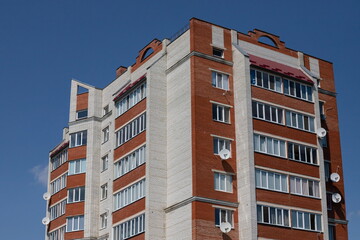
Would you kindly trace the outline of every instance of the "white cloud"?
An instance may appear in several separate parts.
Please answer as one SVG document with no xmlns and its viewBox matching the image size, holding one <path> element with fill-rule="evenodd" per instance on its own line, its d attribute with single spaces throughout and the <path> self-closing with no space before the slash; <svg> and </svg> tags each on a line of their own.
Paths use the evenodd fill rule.
<svg viewBox="0 0 360 240">
<path fill-rule="evenodd" d="M 38 183 L 43 184 L 41 185 L 47 186 L 48 176 L 48 167 L 47 165 L 45 166 L 38 165 L 29 170 L 34 176 L 34 177 Z"/>
</svg>

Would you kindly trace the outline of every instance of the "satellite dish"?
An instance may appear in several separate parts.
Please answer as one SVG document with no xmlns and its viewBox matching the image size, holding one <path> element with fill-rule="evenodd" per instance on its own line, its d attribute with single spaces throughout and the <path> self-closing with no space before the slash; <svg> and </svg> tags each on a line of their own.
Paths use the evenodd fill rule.
<svg viewBox="0 0 360 240">
<path fill-rule="evenodd" d="M 231 224 L 228 222 L 222 222 L 220 225 L 220 229 L 223 233 L 227 233 L 231 231 Z"/>
<path fill-rule="evenodd" d="M 50 219 L 47 217 L 46 217 L 42 219 L 42 223 L 45 225 L 48 225 L 50 223 Z"/>
<path fill-rule="evenodd" d="M 229 150 L 224 148 L 225 149 L 222 149 L 219 153 L 219 155 L 222 160 L 226 160 L 230 158 L 230 152 Z"/>
<path fill-rule="evenodd" d="M 332 196 L 332 201 L 335 203 L 339 203 L 342 199 L 341 195 L 338 193 L 333 193 Z"/>
<path fill-rule="evenodd" d="M 49 200 L 51 196 L 49 192 L 47 192 L 43 194 L 43 199 L 45 200 Z"/>
<path fill-rule="evenodd" d="M 318 128 L 316 132 L 318 137 L 320 138 L 324 138 L 326 136 L 327 132 L 324 128 Z"/>
<path fill-rule="evenodd" d="M 339 182 L 340 180 L 340 175 L 337 173 L 332 173 L 330 176 L 331 181 L 334 182 Z"/>
</svg>

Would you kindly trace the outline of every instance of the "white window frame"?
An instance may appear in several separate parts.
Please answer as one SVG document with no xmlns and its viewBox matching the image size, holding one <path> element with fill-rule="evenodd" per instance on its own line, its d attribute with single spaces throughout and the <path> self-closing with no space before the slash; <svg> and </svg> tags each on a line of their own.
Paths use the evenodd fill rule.
<svg viewBox="0 0 360 240">
<path fill-rule="evenodd" d="M 135 169 L 142 165 L 146 162 L 146 145 L 144 145 L 128 154 L 124 157 L 114 163 L 114 179 L 118 178 Z"/>
<path fill-rule="evenodd" d="M 73 203 L 85 201 L 85 186 L 80 186 L 82 187 L 79 187 L 68 189 L 68 194 L 67 203 Z"/>
<path fill-rule="evenodd" d="M 106 183 L 100 186 L 101 190 L 101 192 L 100 190 L 101 194 L 100 199 L 103 200 L 107 198 L 108 192 L 108 184 Z"/>
<path fill-rule="evenodd" d="M 102 170 L 101 170 L 102 172 L 108 169 L 109 159 L 109 155 L 107 154 L 101 158 L 101 166 Z"/>
<path fill-rule="evenodd" d="M 279 124 L 284 125 L 284 110 L 281 108 L 271 105 L 256 101 L 252 101 L 252 116 L 257 119 L 268 121 L 270 122 Z"/>
<path fill-rule="evenodd" d="M 146 130 L 146 112 L 145 112 L 140 115 L 124 126 L 117 131 L 116 132 L 116 148 L 122 145 L 141 133 Z"/>
<path fill-rule="evenodd" d="M 113 240 L 123 240 L 128 239 L 134 236 L 142 233 L 145 232 L 145 214 L 141 214 L 131 219 L 121 223 L 113 227 Z"/>
<path fill-rule="evenodd" d="M 48 238 L 49 236 L 48 240 L 64 240 L 64 236 L 66 231 L 66 226 L 67 225 L 63 226 L 49 233 L 48 234 Z"/>
<path fill-rule="evenodd" d="M 108 215 L 106 211 L 105 213 L 101 214 L 100 217 L 100 229 L 104 229 L 107 228 L 107 223 Z"/>
<path fill-rule="evenodd" d="M 129 205 L 145 197 L 146 193 L 145 192 L 145 179 L 142 179 L 138 181 L 123 189 L 118 192 L 114 193 L 113 198 L 114 207 L 114 211 L 116 211 Z"/>
<path fill-rule="evenodd" d="M 86 159 L 84 158 L 82 159 L 73 160 L 69 161 L 69 168 L 68 175 L 72 175 L 84 173 L 86 172 Z"/>
<path fill-rule="evenodd" d="M 60 152 L 53 157 L 51 159 L 51 171 L 52 171 L 58 168 L 68 160 L 68 148 L 66 148 Z"/>
<path fill-rule="evenodd" d="M 288 209 L 281 208 L 263 205 L 258 204 L 257 207 L 257 222 L 259 223 L 273 225 L 277 226 L 290 227 L 290 210 Z"/>
<path fill-rule="evenodd" d="M 147 84 L 148 83 L 144 82 L 138 85 L 138 86 L 115 103 L 116 111 L 116 117 L 118 117 L 125 113 L 127 111 L 145 98 L 146 98 L 146 94 Z"/>
<path fill-rule="evenodd" d="M 255 177 L 256 187 L 258 188 L 265 189 L 273 191 L 276 191 L 288 193 L 288 177 L 287 175 L 274 172 L 261 169 L 255 169 Z"/>
<path fill-rule="evenodd" d="M 228 174 L 219 172 L 214 172 L 214 189 L 217 191 L 232 193 L 233 191 L 233 178 L 232 174 Z"/>
<path fill-rule="evenodd" d="M 213 120 L 219 122 L 226 123 L 230 124 L 230 107 L 223 105 L 215 103 L 212 103 L 212 112 Z"/>
<path fill-rule="evenodd" d="M 300 82 L 287 79 L 284 78 L 283 80 L 284 90 L 284 94 L 290 96 L 300 99 L 310 102 L 313 102 L 313 88 L 311 85 L 305 84 L 300 83 Z"/>
<path fill-rule="evenodd" d="M 291 142 L 287 142 L 288 148 L 287 147 L 288 155 L 288 159 L 296 161 L 305 163 L 307 164 L 318 165 L 318 161 L 317 150 L 316 148 L 311 147 L 301 144 L 299 144 Z M 298 159 L 297 160 L 296 155 L 298 155 Z M 301 153 L 303 152 L 304 154 Z M 302 158 L 304 157 L 305 159 Z"/>
<path fill-rule="evenodd" d="M 50 221 L 51 221 L 65 214 L 66 204 L 66 199 L 62 201 L 50 207 L 49 206 L 49 211 Z"/>
<path fill-rule="evenodd" d="M 286 158 L 286 141 L 275 138 L 262 135 L 258 134 L 254 134 L 253 136 L 254 142 L 254 151 L 271 155 L 278 157 Z"/>
<path fill-rule="evenodd" d="M 106 143 L 109 139 L 109 132 L 110 134 L 109 130 L 109 126 L 105 127 L 102 131 L 103 141 L 103 143 Z"/>
<path fill-rule="evenodd" d="M 319 214 L 308 212 L 295 210 L 291 210 L 291 224 L 292 228 L 320 232 L 322 231 L 322 218 L 321 214 Z M 311 221 L 312 217 L 310 216 L 313 216 L 314 222 L 314 229 L 311 228 Z M 306 226 L 306 221 L 308 220 L 309 227 Z M 320 220 L 320 224 L 319 222 Z"/>
<path fill-rule="evenodd" d="M 214 135 L 213 140 L 213 151 L 215 155 L 218 155 L 219 153 L 222 149 L 226 149 L 230 151 L 230 158 L 231 156 L 231 141 L 232 140 L 219 137 L 215 137 Z"/>
<path fill-rule="evenodd" d="M 283 84 L 282 79 L 280 76 L 274 75 L 267 72 L 256 69 L 252 69 L 251 68 L 250 73 L 251 84 L 258 87 L 266 89 L 272 91 L 283 93 L 283 89 L 282 88 Z"/>
<path fill-rule="evenodd" d="M 224 222 L 229 222 L 232 228 L 234 228 L 234 210 L 227 209 L 223 208 L 216 207 L 215 210 L 215 222 L 214 222 L 216 227 L 220 227 L 220 224 Z"/>
<path fill-rule="evenodd" d="M 67 217 L 66 222 L 66 232 L 69 232 L 80 231 L 84 230 L 84 215 L 79 215 L 77 216 Z"/>
<path fill-rule="evenodd" d="M 50 189 L 51 195 L 52 195 L 58 192 L 66 187 L 67 177 L 67 173 L 65 173 L 50 183 Z"/>
<path fill-rule="evenodd" d="M 77 120 L 84 119 L 88 117 L 88 109 L 84 109 L 76 111 L 76 118 Z M 87 113 L 83 116 L 78 116 L 83 113 Z"/>
<path fill-rule="evenodd" d="M 216 88 L 222 89 L 228 91 L 229 89 L 229 75 L 227 74 L 221 73 L 216 71 L 212 71 L 212 86 Z"/>
<path fill-rule="evenodd" d="M 320 182 L 315 180 L 300 177 L 294 176 L 290 176 L 290 193 L 292 194 L 316 198 L 320 198 Z M 310 193 L 311 189 L 313 193 L 311 195 Z"/>
<path fill-rule="evenodd" d="M 71 148 L 86 145 L 87 143 L 87 130 L 82 130 L 84 131 L 81 131 L 73 133 L 70 134 L 70 143 L 69 148 Z"/>
<path fill-rule="evenodd" d="M 315 131 L 315 118 L 311 116 L 296 112 L 288 110 L 286 110 L 285 113 L 285 120 L 286 126 L 294 128 L 305 131 L 314 133 Z"/>
</svg>

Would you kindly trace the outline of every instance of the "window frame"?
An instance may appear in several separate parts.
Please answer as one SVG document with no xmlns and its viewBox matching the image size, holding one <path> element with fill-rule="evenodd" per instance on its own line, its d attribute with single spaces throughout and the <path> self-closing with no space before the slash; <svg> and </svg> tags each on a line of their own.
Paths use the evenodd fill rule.
<svg viewBox="0 0 360 240">
<path fill-rule="evenodd" d="M 276 138 L 270 137 L 256 133 L 253 134 L 254 152 L 256 152 L 261 153 L 277 157 L 284 158 L 286 159 L 287 157 L 286 141 Z M 269 151 L 269 146 L 271 147 L 271 151 Z M 278 154 L 275 154 L 277 150 Z M 277 145 L 278 147 L 275 146 Z"/>
<path fill-rule="evenodd" d="M 100 200 L 104 200 L 107 199 L 108 195 L 108 183 L 106 183 L 100 186 Z"/>
<path fill-rule="evenodd" d="M 72 148 L 86 145 L 87 143 L 87 130 L 84 130 L 76 132 L 70 134 L 69 148 Z M 79 139 L 80 137 L 80 141 Z"/>
<path fill-rule="evenodd" d="M 103 172 L 107 170 L 109 165 L 109 154 L 107 154 L 101 158 L 101 172 Z"/>
<path fill-rule="evenodd" d="M 234 229 L 234 210 L 219 207 L 215 207 L 214 212 L 215 210 L 215 218 L 214 222 L 216 227 L 220 227 L 221 223 L 223 223 L 222 219 L 223 221 L 224 217 L 230 224 L 232 229 Z M 225 214 L 224 216 L 222 215 Z"/>
<path fill-rule="evenodd" d="M 229 193 L 233 193 L 233 174 L 226 173 L 214 171 L 214 190 L 217 191 Z M 224 178 L 222 179 L 221 177 L 223 176 Z M 223 185 L 222 182 L 222 181 L 224 181 Z M 229 184 L 229 185 L 227 184 L 228 182 Z M 222 185 L 223 187 L 223 188 L 221 187 Z M 230 177 L 230 182 L 229 180 Z M 218 179 L 217 177 L 218 175 Z"/>
<path fill-rule="evenodd" d="M 227 91 L 231 90 L 230 89 L 230 76 L 231 75 L 220 72 L 212 70 L 211 73 L 212 81 L 212 85 L 213 87 Z M 217 79 L 220 77 L 221 75 L 221 79 Z M 221 81 L 221 85 L 219 84 Z M 225 76 L 225 80 L 224 78 Z M 224 84 L 225 83 L 227 84 Z"/>
<path fill-rule="evenodd" d="M 228 106 L 217 103 L 212 103 L 212 117 L 213 121 L 229 124 L 231 124 L 230 116 L 230 107 Z M 220 118 L 222 117 L 222 119 Z M 221 114 L 221 117 L 220 116 Z"/>
<path fill-rule="evenodd" d="M 67 204 L 75 203 L 80 202 L 86 201 L 85 200 L 85 186 L 79 186 L 81 187 L 77 187 L 68 189 L 67 200 Z M 70 194 L 71 190 L 73 192 Z M 72 199 L 69 198 L 72 196 Z M 78 199 L 76 199 L 77 197 L 78 195 Z M 78 190 L 78 194 L 77 192 Z"/>
<path fill-rule="evenodd" d="M 321 199 L 320 181 L 291 175 L 289 179 L 290 185 L 290 193 L 294 195 L 296 195 L 313 198 Z M 314 194 L 310 194 L 310 191 L 314 192 L 312 193 Z"/>
<path fill-rule="evenodd" d="M 232 140 L 229 139 L 216 136 L 213 136 L 213 151 L 214 155 L 219 155 L 219 152 L 224 149 L 226 149 L 230 151 L 230 159 L 231 157 L 231 144 Z M 220 145 L 224 146 L 220 149 Z M 224 143 L 220 144 L 222 140 L 223 142 Z M 217 150 L 216 148 L 217 145 Z"/>
<path fill-rule="evenodd" d="M 84 231 L 84 215 L 77 215 L 75 216 L 67 217 L 66 220 L 66 232 L 67 232 Z M 75 224 L 76 224 L 77 222 L 77 225 L 75 229 Z M 71 224 L 70 228 L 69 230 L 69 224 Z M 71 223 L 70 221 L 71 218 Z M 76 218 L 76 221 L 75 220 Z"/>
<path fill-rule="evenodd" d="M 257 223 L 265 224 L 269 225 L 285 227 L 290 228 L 291 226 L 290 210 L 285 208 L 276 207 L 259 204 L 257 204 Z M 281 221 L 279 221 L 279 209 L 281 213 Z M 268 221 L 264 220 L 267 218 Z M 287 214 L 287 218 L 285 217 Z M 275 215 L 271 214 L 274 213 Z M 274 219 L 271 218 L 274 217 Z"/>
<path fill-rule="evenodd" d="M 88 109 L 84 109 L 76 111 L 76 120 L 79 120 L 84 119 L 88 117 Z M 79 116 L 80 114 L 84 114 L 83 116 Z"/>
<path fill-rule="evenodd" d="M 257 168 L 255 170 L 255 184 L 256 188 L 285 193 L 289 193 L 289 186 L 288 179 L 289 181 L 288 175 L 275 172 Z M 270 186 L 269 182 L 271 179 L 270 174 L 273 174 L 273 187 Z M 277 183 L 276 184 L 277 177 L 275 176 L 280 176 L 278 177 L 279 181 L 278 184 L 280 189 L 276 189 Z M 262 179 L 265 177 L 265 180 Z M 285 183 L 284 187 L 283 183 Z M 285 180 L 282 179 L 285 178 Z M 265 185 L 264 182 L 264 180 L 265 181 Z"/>
<path fill-rule="evenodd" d="M 72 175 L 81 174 L 86 172 L 86 158 L 81 158 L 83 159 L 79 159 L 68 161 L 69 162 L 69 166 L 68 175 Z M 79 167 L 78 171 L 76 171 L 78 166 L 78 162 L 79 163 Z M 75 165 L 72 169 L 72 165 L 75 164 Z"/>
<path fill-rule="evenodd" d="M 103 142 L 101 143 L 105 143 L 109 141 L 109 134 L 110 136 L 109 126 L 105 127 L 102 131 L 102 138 Z"/>
<path fill-rule="evenodd" d="M 121 177 L 146 163 L 146 145 L 142 145 L 133 151 L 127 154 L 119 160 L 115 162 L 114 163 L 114 179 Z"/>
</svg>

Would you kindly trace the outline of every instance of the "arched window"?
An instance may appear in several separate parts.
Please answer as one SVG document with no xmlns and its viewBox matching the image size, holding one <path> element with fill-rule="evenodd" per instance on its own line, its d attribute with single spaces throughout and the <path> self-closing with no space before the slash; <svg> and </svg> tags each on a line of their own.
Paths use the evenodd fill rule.
<svg viewBox="0 0 360 240">
<path fill-rule="evenodd" d="M 274 47 L 278 47 L 275 41 L 271 38 L 267 36 L 262 36 L 258 38 L 258 42 L 260 42 Z"/>
<path fill-rule="evenodd" d="M 141 59 L 141 61 L 142 61 L 152 54 L 154 52 L 152 48 L 149 47 L 144 53 Z"/>
</svg>

